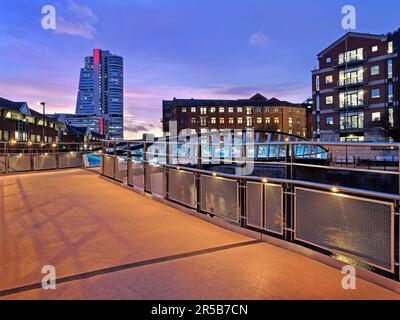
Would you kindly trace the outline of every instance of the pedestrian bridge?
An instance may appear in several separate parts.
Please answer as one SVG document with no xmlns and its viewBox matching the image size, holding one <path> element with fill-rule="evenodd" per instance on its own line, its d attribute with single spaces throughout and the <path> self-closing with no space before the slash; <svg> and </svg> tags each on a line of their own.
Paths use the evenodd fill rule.
<svg viewBox="0 0 400 320">
<path fill-rule="evenodd" d="M 150 175 L 141 178 L 137 167 L 129 167 L 124 186 L 116 182 L 124 168 L 115 157 L 109 156 L 103 163 L 102 174 L 111 174 L 113 178 L 101 179 L 97 171 L 81 169 L 9 175 L 0 177 L 0 262 L 0 298 L 5 299 L 398 299 L 399 295 L 387 289 L 393 281 L 381 275 L 357 268 L 357 290 L 344 290 L 341 285 L 343 276 L 340 269 L 343 263 L 310 249 L 291 244 L 278 236 L 272 237 L 257 231 L 257 223 L 271 228 L 279 234 L 281 226 L 278 219 L 269 224 L 254 215 L 251 221 L 254 229 L 246 229 L 239 224 L 229 224 L 217 219 L 219 212 L 214 212 L 214 218 L 191 209 L 190 205 L 183 205 L 160 197 L 161 188 L 156 184 L 161 175 L 151 169 L 145 168 Z M 41 290 L 42 268 L 45 264 L 55 266 L 57 274 L 57 290 Z M 279 191 L 260 182 L 251 185 L 252 192 L 269 197 L 277 196 L 274 206 L 279 206 Z M 172 183 L 195 181 L 192 174 L 174 169 Z M 229 205 L 206 197 L 204 203 L 210 211 Z M 202 180 L 213 192 L 218 190 L 213 179 L 219 178 L 209 174 Z M 170 197 L 180 197 L 191 200 L 191 192 L 168 193 Z M 147 186 L 151 192 L 132 192 L 139 182 Z M 382 256 L 383 268 L 391 269 L 391 261 Z M 227 188 L 234 188 L 226 176 L 224 182 L 228 181 Z M 259 208 L 262 213 L 269 214 L 268 210 Z M 358 258 L 368 262 L 369 256 Z"/>
</svg>

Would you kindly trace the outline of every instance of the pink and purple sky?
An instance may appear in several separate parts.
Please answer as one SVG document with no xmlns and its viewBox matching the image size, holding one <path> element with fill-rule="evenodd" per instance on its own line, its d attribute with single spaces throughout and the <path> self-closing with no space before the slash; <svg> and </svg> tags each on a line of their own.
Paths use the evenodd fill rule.
<svg viewBox="0 0 400 320">
<path fill-rule="evenodd" d="M 376 1 L 370 0 L 345 1 L 285 0 L 276 1 L 254 0 L 241 1 L 223 0 L 48 0 L 14 0 L 1 2 L 0 11 L 0 96 L 17 101 L 27 101 L 33 109 L 37 101 L 46 101 L 48 112 L 74 112 L 80 71 L 85 56 L 92 54 L 93 48 L 101 48 L 124 57 L 125 89 L 125 120 L 126 138 L 135 138 L 146 132 L 160 133 L 162 99 L 183 98 L 247 98 L 258 92 L 268 97 L 300 102 L 311 96 L 311 71 L 316 65 L 316 54 L 345 33 L 341 26 L 341 8 L 348 3 L 357 8 L 357 32 L 387 33 L 399 27 L 398 13 L 400 6 L 397 0 Z M 49 4 L 57 9 L 57 30 L 43 30 L 41 26 L 42 7 Z"/>
</svg>

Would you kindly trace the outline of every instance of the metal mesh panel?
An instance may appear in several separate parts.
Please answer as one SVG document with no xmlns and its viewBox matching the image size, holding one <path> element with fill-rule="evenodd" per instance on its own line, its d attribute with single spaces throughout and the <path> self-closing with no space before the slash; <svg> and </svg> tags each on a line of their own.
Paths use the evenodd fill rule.
<svg viewBox="0 0 400 320">
<path fill-rule="evenodd" d="M 162 196 L 164 195 L 164 170 L 163 166 L 149 164 L 147 165 L 146 166 L 146 191 L 150 192 L 155 195 Z"/>
<path fill-rule="evenodd" d="M 276 233 L 283 234 L 283 223 L 282 218 L 283 220 L 283 191 L 281 185 L 276 185 L 266 184 L 265 206 L 266 214 L 265 225 L 265 229 L 272 232 Z"/>
<path fill-rule="evenodd" d="M 129 184 L 137 188 L 142 189 L 144 188 L 144 184 L 143 167 L 141 162 L 130 161 L 129 176 Z"/>
<path fill-rule="evenodd" d="M 28 171 L 32 170 L 31 163 L 31 156 L 29 155 L 15 155 L 13 156 L 9 156 L 9 172 L 17 172 Z"/>
<path fill-rule="evenodd" d="M 114 166 L 114 179 L 115 179 L 121 182 L 126 182 L 128 178 L 127 176 L 128 164 L 127 159 L 125 158 L 119 158 L 119 157 L 115 159 Z"/>
<path fill-rule="evenodd" d="M 247 218 L 247 225 L 255 227 L 262 228 L 262 200 L 262 194 L 263 184 L 251 182 L 247 182 L 246 186 L 247 188 L 246 198 Z"/>
<path fill-rule="evenodd" d="M 72 168 L 81 167 L 82 165 L 82 155 L 77 153 L 75 154 L 76 153 L 72 154 L 62 154 L 58 155 L 58 167 L 61 168 Z"/>
<path fill-rule="evenodd" d="M 169 174 L 168 184 L 169 196 L 170 199 L 187 205 L 193 208 L 197 208 L 197 196 L 194 175 L 192 172 L 186 172 L 186 171 L 170 169 Z"/>
<path fill-rule="evenodd" d="M 46 170 L 55 169 L 57 168 L 57 164 L 56 157 L 55 155 L 35 155 L 33 158 L 34 171 Z"/>
<path fill-rule="evenodd" d="M 236 181 L 216 177 L 201 175 L 201 210 L 226 218 L 236 221 L 238 221 L 238 201 L 237 196 L 238 186 Z"/>
<path fill-rule="evenodd" d="M 106 156 L 104 157 L 103 158 L 103 174 L 108 177 L 113 178 L 114 176 L 114 162 L 115 158 L 114 157 Z"/>
<path fill-rule="evenodd" d="M 6 156 L 0 156 L 0 173 L 5 173 L 6 171 Z"/>
<path fill-rule="evenodd" d="M 336 251 L 349 254 L 363 261 L 393 272 L 393 244 L 393 219 L 394 215 L 393 207 L 390 203 L 376 202 L 371 200 L 304 189 L 296 188 L 295 195 L 296 199 L 295 208 L 295 238 L 329 250 Z"/>
</svg>

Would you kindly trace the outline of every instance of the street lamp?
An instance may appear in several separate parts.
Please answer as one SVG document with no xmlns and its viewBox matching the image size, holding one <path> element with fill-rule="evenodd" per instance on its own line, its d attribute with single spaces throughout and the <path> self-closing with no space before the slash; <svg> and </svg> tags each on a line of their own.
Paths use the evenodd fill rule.
<svg viewBox="0 0 400 320">
<path fill-rule="evenodd" d="M 45 102 L 39 102 L 38 101 L 37 106 L 41 106 L 42 108 L 42 122 L 43 120 L 42 127 L 42 142 L 45 143 L 45 138 L 44 140 L 45 134 Z"/>
</svg>

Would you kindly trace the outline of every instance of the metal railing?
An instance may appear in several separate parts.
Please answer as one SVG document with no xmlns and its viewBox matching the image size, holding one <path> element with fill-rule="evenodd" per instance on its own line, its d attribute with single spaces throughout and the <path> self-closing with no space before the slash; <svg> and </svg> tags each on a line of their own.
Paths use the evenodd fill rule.
<svg viewBox="0 0 400 320">
<path fill-rule="evenodd" d="M 284 175 L 280 177 L 256 175 L 246 176 L 217 171 L 212 165 L 207 170 L 192 166 L 184 166 L 166 163 L 149 163 L 146 151 L 149 145 L 145 141 L 143 159 L 137 162 L 131 154 L 123 156 L 103 154 L 100 175 L 120 182 L 140 192 L 148 193 L 152 195 L 212 217 L 225 220 L 238 226 L 305 247 L 361 267 L 395 280 L 399 282 L 399 227 L 400 199 L 398 182 L 399 172 L 388 172 L 377 170 L 359 169 L 359 174 L 379 174 L 383 184 L 397 184 L 393 189 L 371 190 L 360 185 L 353 187 L 343 184 L 316 182 L 306 176 L 294 175 L 296 166 L 305 166 L 314 170 L 329 170 L 333 168 L 330 163 L 317 165 L 297 162 L 292 148 L 300 142 L 274 142 L 287 150 L 285 161 L 268 163 L 274 166 L 283 166 Z M 322 144 L 325 148 L 342 147 L 386 148 L 399 152 L 399 144 L 375 143 L 328 143 L 304 141 L 304 145 Z M 357 171 L 351 169 L 334 167 L 336 173 L 351 172 L 347 179 L 352 179 Z"/>
</svg>

